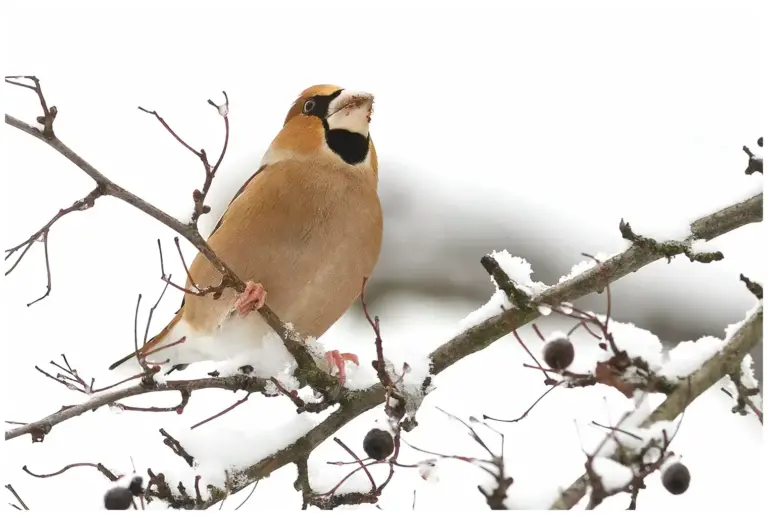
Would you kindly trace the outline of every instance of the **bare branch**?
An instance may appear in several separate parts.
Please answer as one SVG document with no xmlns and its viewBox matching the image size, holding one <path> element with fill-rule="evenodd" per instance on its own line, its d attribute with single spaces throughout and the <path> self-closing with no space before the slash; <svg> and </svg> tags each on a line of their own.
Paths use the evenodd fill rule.
<svg viewBox="0 0 768 515">
<path fill-rule="evenodd" d="M 720 251 L 712 252 L 695 253 L 692 249 L 691 244 L 691 240 L 677 241 L 667 241 L 659 242 L 654 239 L 638 235 L 633 231 L 630 225 L 622 219 L 620 225 L 620 230 L 623 237 L 635 245 L 643 247 L 649 247 L 663 254 L 670 262 L 673 256 L 680 254 L 685 254 L 692 262 L 697 261 L 703 263 L 707 263 L 724 259 L 724 255 Z"/>
<path fill-rule="evenodd" d="M 91 467 L 96 469 L 111 481 L 117 481 L 118 477 L 108 469 L 101 463 L 90 463 L 83 462 L 77 463 L 70 464 L 55 472 L 51 473 L 36 474 L 30 471 L 25 464 L 22 468 L 23 471 L 32 476 L 38 478 L 51 478 L 60 475 L 73 468 L 86 467 Z"/>
<path fill-rule="evenodd" d="M 205 176 L 205 180 L 202 190 L 194 190 L 193 194 L 194 208 L 191 221 L 191 226 L 197 230 L 197 224 L 200 216 L 210 212 L 210 207 L 205 205 L 204 202 L 216 173 L 226 153 L 229 139 L 229 122 L 228 118 L 229 106 L 229 100 L 226 92 L 222 92 L 225 98 L 225 104 L 218 106 L 212 100 L 208 100 L 209 104 L 217 108 L 218 112 L 224 118 L 225 132 L 225 138 L 222 151 L 215 165 L 211 166 L 208 159 L 206 151 L 203 149 L 197 151 L 176 133 L 162 117 L 155 111 L 150 111 L 139 106 L 140 111 L 153 115 L 174 138 L 188 150 L 201 160 L 204 168 Z"/>
<path fill-rule="evenodd" d="M 518 342 L 528 355 L 532 358 L 535 363 L 543 373 L 545 377 L 545 384 L 552 384 L 557 382 L 551 378 L 546 370 L 542 368 L 541 364 L 535 356 L 528 348 L 526 344 L 525 344 L 516 329 L 512 331 L 512 332 Z M 533 325 L 534 329 L 542 340 L 545 340 L 534 323 Z"/>
<path fill-rule="evenodd" d="M 750 397 L 760 394 L 760 388 L 747 388 L 743 383 L 740 371 L 736 371 L 729 374 L 731 380 L 735 387 L 737 393 L 735 398 L 736 404 L 732 409 L 733 413 L 738 413 L 745 416 L 747 413 L 745 408 L 749 407 L 756 416 L 761 424 L 763 424 L 763 414 L 761 409 L 757 407 Z M 726 393 L 729 397 L 734 398 L 734 396 L 727 390 L 723 387 L 722 391 Z"/>
<path fill-rule="evenodd" d="M 375 491 L 377 487 L 372 475 L 366 466 L 356 454 L 345 444 L 338 438 L 334 436 L 334 441 L 348 452 L 356 462 L 365 472 L 371 484 L 371 492 Z"/>
<path fill-rule="evenodd" d="M 763 158 L 755 155 L 747 146 L 743 146 L 743 150 L 749 158 L 748 164 L 746 169 L 744 173 L 747 175 L 751 175 L 757 172 L 763 174 Z M 758 141 L 758 146 L 762 147 L 762 137 Z"/>
<path fill-rule="evenodd" d="M 167 446 L 176 454 L 185 460 L 190 467 L 194 467 L 194 457 L 189 454 L 180 443 L 180 442 L 171 436 L 165 429 L 161 428 L 158 432 L 165 437 L 163 443 Z"/>
<path fill-rule="evenodd" d="M 544 397 L 556 388 L 562 384 L 562 381 L 553 385 L 548 389 L 540 396 L 534 402 L 521 416 L 514 419 L 507 420 L 503 419 L 494 418 L 483 414 L 483 419 L 501 422 L 515 423 L 520 421 L 524 419 L 535 407 Z"/>
<path fill-rule="evenodd" d="M 157 406 L 144 407 L 128 406 L 121 403 L 113 403 L 109 405 L 123 410 L 127 411 L 146 412 L 151 412 L 155 413 L 164 412 L 175 412 L 178 414 L 182 414 L 189 401 L 191 395 L 190 392 L 184 389 L 178 389 L 181 396 L 180 402 L 177 405 L 169 407 L 155 407 Z"/>
<path fill-rule="evenodd" d="M 48 250 L 48 238 L 51 227 L 61 218 L 70 213 L 77 211 L 84 211 L 93 207 L 97 198 L 105 195 L 98 186 L 82 199 L 75 201 L 70 207 L 62 209 L 47 223 L 23 242 L 11 248 L 6 250 L 5 260 L 7 260 L 21 249 L 21 253 L 13 264 L 5 273 L 6 276 L 13 272 L 32 246 L 37 241 L 42 241 L 44 246 L 45 262 L 47 277 L 47 286 L 46 291 L 42 296 L 27 304 L 28 307 L 42 300 L 50 295 L 52 284 L 51 279 L 50 262 Z"/>
<path fill-rule="evenodd" d="M 237 401 L 228 407 L 212 416 L 209 417 L 191 426 L 190 429 L 194 429 L 223 415 L 229 412 L 234 409 L 238 406 L 246 402 L 249 398 L 252 392 L 248 392 L 243 398 Z"/>
<path fill-rule="evenodd" d="M 750 292 L 759 300 L 763 300 L 763 287 L 758 283 L 751 280 L 743 274 L 740 274 L 740 281 L 742 281 Z"/>
<path fill-rule="evenodd" d="M 256 481 L 255 481 L 251 490 L 246 497 L 235 509 L 235 510 L 239 510 L 242 506 L 246 504 L 247 502 L 251 497 L 255 491 L 260 481 L 258 480 Z"/>
<path fill-rule="evenodd" d="M 386 387 L 394 387 L 394 382 L 387 372 L 386 367 L 386 362 L 383 353 L 383 341 L 381 336 L 380 321 L 377 315 L 372 318 L 369 313 L 367 303 L 365 299 L 365 291 L 368 280 L 366 276 L 363 280 L 360 297 L 361 304 L 363 311 L 365 317 L 374 332 L 375 336 L 376 360 L 374 364 L 380 383 Z"/>
<path fill-rule="evenodd" d="M 155 116 L 162 126 L 183 146 L 197 157 L 203 161 L 207 168 L 209 168 L 204 150 L 198 151 L 193 148 L 172 129 L 162 116 L 161 117 L 157 111 L 147 109 L 140 106 L 137 109 L 145 113 Z"/>
<path fill-rule="evenodd" d="M 54 426 L 72 418 L 104 406 L 112 405 L 123 399 L 152 392 L 173 391 L 185 392 L 189 393 L 198 390 L 215 388 L 233 391 L 263 392 L 266 387 L 266 380 L 254 377 L 240 376 L 208 378 L 189 380 L 166 381 L 166 383 L 138 384 L 119 390 L 113 390 L 93 397 L 84 403 L 68 407 L 40 420 L 5 431 L 5 440 L 9 440 L 25 434 L 34 434 L 40 432 L 47 434 Z M 179 406 L 171 408 L 163 408 L 164 411 L 177 411 Z"/>
<path fill-rule="evenodd" d="M 55 106 L 48 108 L 47 103 L 41 88 L 39 79 L 35 76 L 6 76 L 4 81 L 10 84 L 35 91 L 42 108 L 43 115 L 36 118 L 37 122 L 44 126 L 41 134 L 46 138 L 54 138 L 53 125 L 54 121 L 58 112 Z M 32 82 L 34 86 L 18 82 L 12 79 L 19 79 L 28 80 Z"/>
<path fill-rule="evenodd" d="M 4 488 L 8 489 L 18 502 L 25 511 L 29 511 L 28 507 L 14 488 L 11 484 L 6 484 Z M 11 506 L 13 506 L 20 510 L 21 509 L 15 506 L 16 505 L 11 504 Z"/>
</svg>

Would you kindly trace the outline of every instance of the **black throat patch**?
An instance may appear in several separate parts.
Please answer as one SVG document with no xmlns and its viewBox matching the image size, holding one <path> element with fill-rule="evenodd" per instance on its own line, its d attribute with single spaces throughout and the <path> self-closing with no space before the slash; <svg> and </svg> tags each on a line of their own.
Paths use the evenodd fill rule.
<svg viewBox="0 0 768 515">
<path fill-rule="evenodd" d="M 347 163 L 351 165 L 355 165 L 362 162 L 366 159 L 369 148 L 369 137 L 344 129 L 330 129 L 326 121 L 323 120 L 326 142 L 331 150 Z"/>
</svg>

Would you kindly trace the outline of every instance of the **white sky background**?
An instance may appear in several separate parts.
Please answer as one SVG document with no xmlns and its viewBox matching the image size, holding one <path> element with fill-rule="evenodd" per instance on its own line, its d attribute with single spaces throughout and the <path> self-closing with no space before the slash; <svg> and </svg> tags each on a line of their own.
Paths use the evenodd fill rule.
<svg viewBox="0 0 768 515">
<path fill-rule="evenodd" d="M 202 183 L 202 166 L 136 105 L 158 110 L 187 141 L 216 155 L 222 140 L 222 121 L 205 101 L 230 94 L 232 130 L 228 155 L 213 193 L 214 214 L 255 167 L 299 91 L 312 84 L 328 82 L 376 94 L 372 131 L 381 163 L 381 181 L 407 180 L 425 205 L 448 198 L 456 210 L 508 211 L 531 221 L 545 246 L 583 245 L 579 250 L 614 252 L 623 248 L 616 226 L 624 216 L 638 232 L 682 224 L 762 189 L 762 175 L 744 176 L 744 143 L 754 149 L 759 134 L 758 17 L 740 10 L 496 10 L 417 9 L 367 11 L 312 3 L 297 11 L 230 11 L 226 9 L 13 12 L 6 16 L 5 74 L 33 73 L 42 79 L 48 102 L 60 108 L 55 127 L 60 138 L 116 182 L 176 216 L 189 215 L 192 190 Z M 108 383 L 107 366 L 132 348 L 135 295 L 145 293 L 145 308 L 161 290 L 155 239 L 164 238 L 167 266 L 179 276 L 170 230 L 114 199 L 100 199 L 95 210 L 66 217 L 50 234 L 53 295 L 32 308 L 24 306 L 46 288 L 41 245 L 2 284 L 7 342 L 15 342 L 4 367 L 4 419 L 30 421 L 80 399 L 32 370 L 63 353 L 83 372 Z M 126 473 L 131 455 L 139 468 L 191 476 L 184 463 L 163 446 L 157 428 L 164 427 L 181 440 L 189 425 L 224 408 L 242 394 L 196 392 L 184 416 L 99 412 L 57 426 L 42 445 L 20 438 L 4 446 L 3 474 L 34 508 L 98 508 L 106 481 L 91 469 L 76 470 L 51 480 L 30 479 L 19 467 L 48 473 L 74 461 L 98 461 Z M 733 473 L 753 466 L 762 435 L 755 419 L 729 416 L 730 401 L 715 389 L 696 402 L 687 415 L 674 450 L 683 455 L 694 476 L 690 491 L 676 498 L 665 493 L 655 475 L 639 499 L 640 508 L 699 509 L 749 509 L 760 477 Z M 468 438 L 434 409 L 435 405 L 462 415 L 518 415 L 543 391 L 539 375 L 519 366 L 525 357 L 509 337 L 439 376 L 438 389 L 421 408 L 420 427 L 405 439 L 445 452 L 471 452 Z M 627 406 L 614 392 L 598 389 L 556 392 L 527 420 L 508 431 L 519 503 L 532 506 L 579 475 L 583 460 L 572 418 L 608 423 L 604 395 L 608 395 L 613 422 Z M 3 249 L 16 244 L 94 186 L 84 174 L 41 143 L 8 127 L 4 132 Z M 635 284 L 693 303 L 679 306 L 727 312 L 734 323 L 753 303 L 737 279 L 740 272 L 762 281 L 766 246 L 762 227 L 747 227 L 717 241 L 727 262 L 704 266 L 683 261 L 641 272 L 648 282 Z M 224 461 L 262 456 L 270 430 L 283 424 L 300 431 L 287 400 L 258 398 L 190 435 L 190 453 L 210 459 L 205 472 L 216 481 Z M 476 306 L 393 299 L 380 309 L 392 357 L 424 354 L 454 333 L 457 321 Z M 417 506 L 439 509 L 481 506 L 469 467 L 453 464 L 430 486 L 405 470 L 381 500 L 383 509 L 410 509 L 412 488 L 419 488 Z M 261 484 L 247 507 L 299 507 L 291 466 Z M 335 347 L 356 351 L 367 364 L 374 351 L 370 332 L 347 317 L 324 338 Z M 31 92 L 3 86 L 4 110 L 28 122 L 40 113 Z M 378 409 L 343 429 L 339 436 L 357 450 Z M 176 311 L 180 295 L 170 292 L 156 314 L 154 332 Z M 322 459 L 347 459 L 332 443 L 322 447 L 312 462 L 333 477 Z M 583 426 L 580 436 L 586 447 L 601 434 Z M 158 395 L 151 403 L 176 402 L 176 397 Z"/>
</svg>

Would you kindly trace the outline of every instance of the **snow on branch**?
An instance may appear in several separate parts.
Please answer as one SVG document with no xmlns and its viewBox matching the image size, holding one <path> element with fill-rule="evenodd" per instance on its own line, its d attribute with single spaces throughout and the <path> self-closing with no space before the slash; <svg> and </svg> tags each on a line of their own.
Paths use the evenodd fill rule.
<svg viewBox="0 0 768 515">
<path fill-rule="evenodd" d="M 718 382 L 723 377 L 740 369 L 742 361 L 750 350 L 762 342 L 763 308 L 761 301 L 748 315 L 746 319 L 737 324 L 739 328 L 728 337 L 722 350 L 710 358 L 676 387 L 667 397 L 664 402 L 636 427 L 649 428 L 660 422 L 671 421 L 681 415 L 687 406 L 703 393 Z M 569 509 L 576 505 L 586 493 L 590 483 L 589 474 L 584 474 L 562 493 L 559 499 L 549 509 Z"/>
<path fill-rule="evenodd" d="M 432 373 L 439 373 L 467 355 L 482 350 L 499 338 L 524 325 L 533 321 L 541 315 L 538 306 L 550 306 L 574 301 L 593 292 L 601 292 L 608 285 L 662 258 L 669 258 L 682 253 L 688 248 L 683 241 L 676 244 L 665 246 L 633 243 L 628 249 L 573 277 L 548 288 L 532 298 L 530 303 L 511 310 L 498 309 L 498 312 L 474 325 L 441 346 L 432 355 L 433 360 Z M 763 194 L 760 193 L 744 201 L 732 205 L 693 221 L 690 225 L 691 235 L 688 239 L 692 241 L 699 239 L 711 240 L 748 224 L 761 222 L 763 218 Z"/>
<path fill-rule="evenodd" d="M 460 360 L 487 347 L 500 338 L 533 321 L 544 313 L 537 307 L 559 305 L 569 307 L 570 303 L 593 292 L 601 291 L 613 282 L 651 263 L 667 256 L 661 250 L 654 247 L 632 245 L 629 249 L 600 264 L 568 280 L 546 289 L 532 298 L 530 304 L 513 309 L 499 309 L 499 313 L 469 328 L 442 345 L 430 354 L 430 372 L 434 375 L 439 374 Z M 381 383 L 356 393 L 344 403 L 344 408 L 337 411 L 298 440 L 292 446 L 285 448 L 241 471 L 244 484 L 259 479 L 287 464 L 294 462 L 297 455 L 308 453 L 357 416 L 384 402 L 385 390 Z M 712 239 L 744 225 L 762 221 L 762 193 L 745 201 L 725 208 L 695 221 L 691 226 L 697 237 Z M 431 383 L 428 376 L 424 384 Z"/>
<path fill-rule="evenodd" d="M 266 305 L 259 311 L 282 340 L 297 362 L 296 379 L 324 395 L 322 409 L 336 403 L 338 408 L 302 436 L 254 464 L 227 473 L 225 490 L 211 487 L 204 499 L 196 481 L 194 498 L 182 484 L 173 492 L 162 474 L 148 473 L 149 480 L 140 498 L 161 498 L 174 507 L 208 508 L 292 462 L 298 465 L 297 489 L 303 492 L 303 503 L 323 507 L 375 501 L 400 464 L 397 459 L 402 433 L 416 426 L 415 415 L 424 396 L 431 392 L 433 376 L 543 315 L 555 312 L 574 318 L 579 327 L 596 331 L 600 344 L 605 346 L 606 361 L 584 378 L 563 373 L 568 366 L 567 346 L 557 336 L 546 341 L 558 347 L 547 361 L 549 372 L 563 375 L 563 381 L 553 379 L 538 363 L 550 385 L 585 386 L 599 382 L 611 385 L 631 397 L 638 385 L 627 380 L 627 372 L 640 370 L 658 375 L 652 363 L 638 361 L 607 331 L 611 309 L 604 318 L 574 309 L 571 303 L 591 293 L 607 290 L 610 284 L 658 260 L 680 255 L 706 262 L 720 258 L 719 253 L 703 255 L 693 251 L 693 241 L 710 240 L 748 224 L 762 221 L 762 193 L 703 217 L 690 224 L 690 235 L 683 240 L 658 242 L 634 233 L 628 223 L 620 223 L 621 234 L 632 243 L 627 250 L 604 260 L 592 259 L 595 264 L 551 287 L 530 280 L 531 268 L 526 261 L 503 252 L 485 256 L 481 262 L 501 292 L 458 334 L 429 354 L 429 374 L 415 388 L 403 379 L 412 369 L 405 363 L 400 374 L 385 358 L 378 318 L 370 316 L 362 298 L 365 314 L 375 335 L 377 360 L 372 364 L 380 381 L 366 389 L 356 390 L 339 387 L 335 380 L 317 366 L 304 341 L 286 326 Z M 246 285 L 214 253 L 197 229 L 197 219 L 208 211 L 204 201 L 216 171 L 225 154 L 229 136 L 228 99 L 222 107 L 214 104 L 225 123 L 225 145 L 215 164 L 211 165 L 204 151 L 194 150 L 154 111 L 149 111 L 178 142 L 201 159 L 205 173 L 204 186 L 193 193 L 194 207 L 192 221 L 187 224 L 162 211 L 108 179 L 55 136 L 53 125 L 57 108 L 48 108 L 37 78 L 31 77 L 6 77 L 7 82 L 36 92 L 43 108 L 42 131 L 7 114 L 5 122 L 50 146 L 90 176 L 98 185 L 90 195 L 61 212 L 31 238 L 13 250 L 27 249 L 41 236 L 46 246 L 46 266 L 48 262 L 46 234 L 59 218 L 77 210 L 89 209 L 98 196 L 113 196 L 148 214 L 192 243 L 222 275 L 220 289 L 229 288 L 242 292 Z M 87 402 L 65 408 L 40 420 L 6 431 L 6 441 L 28 433 L 40 439 L 55 425 L 102 406 L 112 405 L 123 399 L 155 391 L 179 391 L 182 397 L 179 406 L 158 409 L 182 409 L 194 390 L 212 388 L 246 391 L 241 403 L 252 393 L 288 396 L 299 411 L 309 411 L 304 400 L 274 379 L 260 379 L 247 376 L 217 377 L 180 381 L 154 381 L 155 370 L 143 371 L 138 384 L 93 394 L 93 382 L 69 372 L 67 378 L 48 376 L 92 396 Z M 371 480 L 371 491 L 352 494 L 312 491 L 305 463 L 314 449 L 359 415 L 383 403 L 388 419 L 392 448 L 384 435 L 370 436 L 366 461 L 355 455 L 341 440 L 336 443 Z M 673 420 L 695 398 L 725 375 L 739 371 L 747 351 L 761 339 L 762 303 L 741 326 L 730 331 L 721 349 L 685 380 L 644 382 L 643 389 L 668 393 L 668 398 L 635 432 L 656 421 Z M 606 471 L 603 460 L 591 461 L 592 476 L 586 475 L 569 488 L 555 507 L 572 507 L 585 493 L 592 478 Z M 482 490 L 492 507 L 502 507 L 510 481 L 501 467 L 494 487 Z M 196 462 L 170 434 L 162 433 L 165 445 L 190 465 Z M 390 468 L 388 479 L 378 486 L 367 469 L 379 463 Z M 491 460 L 503 459 L 503 454 L 492 454 Z M 610 320 L 612 331 L 622 327 Z M 33 86 L 18 81 L 24 79 L 31 81 Z M 611 434 L 621 434 L 618 427 Z M 135 487 L 130 497 L 137 497 Z"/>
</svg>

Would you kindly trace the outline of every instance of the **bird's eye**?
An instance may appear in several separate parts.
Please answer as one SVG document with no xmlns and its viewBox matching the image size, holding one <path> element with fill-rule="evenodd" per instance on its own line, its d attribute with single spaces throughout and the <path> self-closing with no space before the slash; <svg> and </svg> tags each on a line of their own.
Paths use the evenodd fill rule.
<svg viewBox="0 0 768 515">
<path fill-rule="evenodd" d="M 310 99 L 310 100 L 306 101 L 303 108 L 304 113 L 310 113 L 314 109 L 316 105 L 316 101 Z"/>
</svg>

